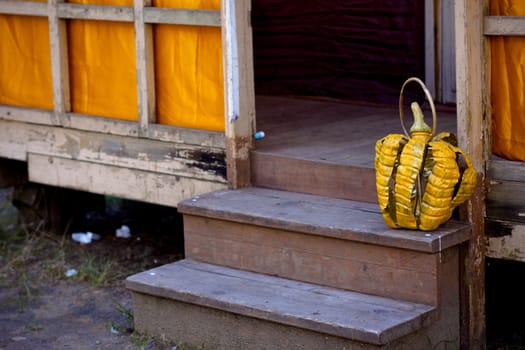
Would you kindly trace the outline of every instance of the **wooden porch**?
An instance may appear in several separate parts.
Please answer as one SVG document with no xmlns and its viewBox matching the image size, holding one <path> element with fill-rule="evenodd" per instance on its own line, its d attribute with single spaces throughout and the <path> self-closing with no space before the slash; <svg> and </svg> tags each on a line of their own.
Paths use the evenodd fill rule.
<svg viewBox="0 0 525 350">
<path fill-rule="evenodd" d="M 321 349 L 408 349 L 439 348 L 440 344 L 459 344 L 459 245 L 470 237 L 469 224 L 452 221 L 433 233 L 388 229 L 376 204 L 373 162 L 375 141 L 388 133 L 401 131 L 397 108 L 346 104 L 329 101 L 261 96 L 256 99 L 258 128 L 266 133 L 266 138 L 257 141 L 252 156 L 252 187 L 234 190 L 223 190 L 192 197 L 179 203 L 178 209 L 184 216 L 185 260 L 129 277 L 126 285 L 133 292 L 136 328 L 141 331 L 215 349 Z M 440 129 L 454 130 L 455 112 L 440 111 Z"/>
<path fill-rule="evenodd" d="M 376 201 L 374 164 L 375 142 L 390 133 L 403 133 L 400 122 L 398 107 L 345 103 L 335 101 L 269 96 L 258 96 L 256 100 L 257 120 L 257 129 L 265 132 L 266 138 L 256 141 L 252 162 L 252 181 L 254 185 L 265 187 L 375 203 Z M 454 107 L 438 106 L 438 131 L 449 131 L 456 132 L 456 116 Z M 412 122 L 412 115 L 405 111 L 405 122 L 408 130 Z M 426 116 L 427 123 L 431 124 L 432 118 L 430 112 Z"/>
</svg>

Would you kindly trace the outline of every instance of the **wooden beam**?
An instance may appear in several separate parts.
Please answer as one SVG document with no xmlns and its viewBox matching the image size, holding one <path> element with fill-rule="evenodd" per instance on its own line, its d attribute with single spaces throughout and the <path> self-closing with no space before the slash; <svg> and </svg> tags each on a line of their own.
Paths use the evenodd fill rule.
<svg viewBox="0 0 525 350">
<path fill-rule="evenodd" d="M 525 224 L 517 222 L 502 220 L 489 220 L 487 223 L 487 239 L 488 243 L 486 256 L 494 258 L 525 262 Z"/>
<path fill-rule="evenodd" d="M 247 0 L 238 1 L 232 0 L 223 0 L 221 8 L 222 15 L 223 54 L 225 89 L 225 109 L 226 119 L 225 123 L 228 182 L 230 188 L 238 188 L 248 186 L 251 180 L 250 167 L 250 153 L 254 146 L 253 135 L 255 128 L 255 105 L 254 90 L 252 33 L 250 21 L 251 1 Z"/>
<path fill-rule="evenodd" d="M 54 125 L 55 116 L 53 111 L 41 109 L 30 108 L 26 108 L 8 105 L 0 105 L 0 120 L 6 120 L 15 121 L 38 124 L 49 125 Z"/>
<path fill-rule="evenodd" d="M 178 127 L 166 125 L 154 124 L 149 126 L 148 131 L 148 135 L 144 138 L 175 143 L 208 147 L 221 149 L 225 149 L 225 138 L 224 133 L 220 132 Z M 135 137 L 138 137 L 138 126 L 136 122 L 118 119 L 99 117 L 91 115 L 72 113 L 66 113 L 63 117 L 64 124 L 73 129 L 96 132 L 106 134 Z M 45 125 L 50 126 L 54 125 L 55 115 L 53 111 L 46 110 L 5 105 L 0 105 L 0 120 L 19 122 L 24 123 Z M 32 129 L 29 125 L 27 129 Z"/>
<path fill-rule="evenodd" d="M 32 2 L 13 0 L 2 0 L 0 3 L 0 14 L 20 15 L 39 16 L 47 17 L 48 13 L 48 8 L 46 3 L 36 2 Z"/>
<path fill-rule="evenodd" d="M 490 125 L 490 116 L 487 98 L 490 94 L 488 80 L 488 72 L 486 43 L 483 34 L 483 21 L 484 15 L 487 11 L 487 0 L 457 0 L 455 4 L 456 52 L 457 107 L 458 119 L 458 139 L 461 147 L 469 154 L 478 173 L 478 184 L 474 194 L 471 199 L 462 209 L 463 218 L 469 221 L 472 226 L 472 239 L 462 247 L 461 256 L 461 345 L 462 349 L 478 349 L 485 348 L 486 340 L 485 299 L 485 238 L 484 225 L 485 203 L 485 165 L 489 155 L 490 139 L 488 134 Z"/>
<path fill-rule="evenodd" d="M 15 122 L 3 121 L 0 124 L 0 157 L 16 160 L 25 161 L 27 160 L 27 141 L 29 138 L 30 132 L 28 128 L 26 128 L 24 124 Z"/>
<path fill-rule="evenodd" d="M 117 21 L 124 22 L 133 22 L 134 16 L 132 7 L 122 6 L 100 6 L 92 5 L 88 6 L 79 4 L 61 3 L 58 7 L 58 16 L 61 18 L 74 19 L 97 20 Z"/>
<path fill-rule="evenodd" d="M 144 11 L 144 21 L 147 23 L 170 24 L 201 26 L 206 26 L 221 27 L 221 18 L 220 11 L 210 10 L 191 10 L 179 9 L 161 8 L 147 7 Z"/>
<path fill-rule="evenodd" d="M 151 24 L 145 24 L 144 19 L 144 6 L 151 6 L 151 0 L 135 0 L 134 4 L 135 22 L 134 20 L 135 32 L 136 66 L 137 92 L 138 100 L 139 128 L 139 136 L 143 137 L 148 134 L 148 128 L 150 123 L 155 121 L 156 115 L 155 83 L 154 78 L 154 60 L 153 37 L 153 29 Z"/>
<path fill-rule="evenodd" d="M 484 35 L 493 35 L 516 36 L 525 36 L 525 17 L 519 16 L 484 16 Z"/>
<path fill-rule="evenodd" d="M 53 90 L 53 98 L 55 118 L 54 124 L 64 126 L 64 114 L 71 110 L 70 96 L 69 75 L 68 50 L 66 21 L 58 17 L 58 8 L 60 3 L 64 2 L 64 0 L 49 0 L 48 4 L 50 43 L 52 82 Z"/>
<path fill-rule="evenodd" d="M 27 146 L 27 152 L 40 155 L 116 166 L 142 170 L 216 182 L 226 183 L 226 170 L 224 150 L 212 148 L 169 143 L 133 137 L 128 137 L 73 130 L 68 128 L 49 127 L 38 125 L 31 128 L 24 128 L 29 137 L 21 141 Z"/>
<path fill-rule="evenodd" d="M 162 205 L 176 207 L 181 200 L 197 195 L 225 188 L 226 184 L 191 178 L 183 177 L 171 174 L 165 174 L 144 170 L 63 158 L 29 153 L 28 158 L 28 171 L 30 181 L 58 187 L 62 187 L 95 193 L 104 194 Z"/>
</svg>

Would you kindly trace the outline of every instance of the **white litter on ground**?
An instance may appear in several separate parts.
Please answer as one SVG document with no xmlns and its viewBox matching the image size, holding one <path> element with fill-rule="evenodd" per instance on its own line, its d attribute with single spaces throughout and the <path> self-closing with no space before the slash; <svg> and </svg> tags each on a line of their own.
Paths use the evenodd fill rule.
<svg viewBox="0 0 525 350">
<path fill-rule="evenodd" d="M 92 232 L 74 232 L 76 233 L 72 233 L 72 238 L 73 240 L 82 244 L 89 244 L 94 240 L 99 240 L 101 236 Z"/>
<path fill-rule="evenodd" d="M 125 225 L 122 225 L 118 230 L 117 228 L 115 233 L 117 238 L 130 238 L 131 236 L 131 232 L 129 227 Z"/>
</svg>

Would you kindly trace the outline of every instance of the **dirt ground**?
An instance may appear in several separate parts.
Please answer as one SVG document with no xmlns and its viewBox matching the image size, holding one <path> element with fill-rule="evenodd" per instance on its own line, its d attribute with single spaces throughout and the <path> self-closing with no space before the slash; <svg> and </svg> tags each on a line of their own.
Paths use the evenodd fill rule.
<svg viewBox="0 0 525 350">
<path fill-rule="evenodd" d="M 104 212 L 86 213 L 82 220 L 69 221 L 63 234 L 50 232 L 43 221 L 27 222 L 18 229 L 8 233 L 0 231 L 0 350 L 39 349 L 180 349 L 191 349 L 183 344 L 178 345 L 135 332 L 133 328 L 133 313 L 130 292 L 123 287 L 125 278 L 134 273 L 182 258 L 182 226 L 176 210 L 163 208 L 163 212 L 149 207 L 128 215 L 108 215 Z M 71 234 L 83 226 L 88 230 L 96 229 L 101 238 L 89 244 L 81 244 L 72 239 Z M 131 229 L 131 238 L 120 238 L 115 236 L 115 227 L 119 227 L 124 221 Z"/>
</svg>

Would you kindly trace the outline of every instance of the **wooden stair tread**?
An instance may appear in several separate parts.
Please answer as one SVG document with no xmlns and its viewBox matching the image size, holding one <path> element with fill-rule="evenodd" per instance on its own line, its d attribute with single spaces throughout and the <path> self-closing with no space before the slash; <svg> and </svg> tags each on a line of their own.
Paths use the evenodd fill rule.
<svg viewBox="0 0 525 350">
<path fill-rule="evenodd" d="M 471 230 L 468 224 L 451 220 L 435 231 L 429 232 L 410 230 L 390 229 L 384 222 L 377 204 L 368 203 L 283 191 L 252 187 L 235 190 L 221 190 L 194 197 L 178 203 L 178 211 L 185 214 L 207 217 L 274 228 L 282 228 L 287 230 L 348 240 L 414 250 L 423 252 L 436 253 L 469 239 Z"/>
<path fill-rule="evenodd" d="M 436 310 L 432 306 L 396 300 L 336 289 L 250 272 L 202 263 L 186 259 L 131 276 L 126 281 L 127 288 L 133 291 L 234 313 L 241 315 L 297 327 L 367 343 L 376 344 L 385 344 L 430 324 L 435 320 Z"/>
</svg>

